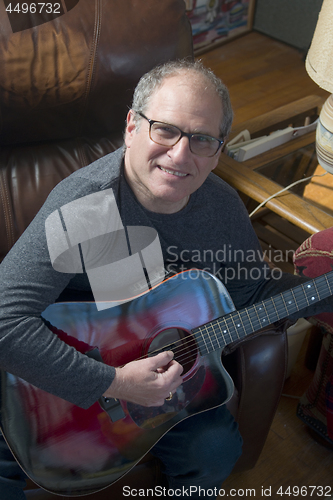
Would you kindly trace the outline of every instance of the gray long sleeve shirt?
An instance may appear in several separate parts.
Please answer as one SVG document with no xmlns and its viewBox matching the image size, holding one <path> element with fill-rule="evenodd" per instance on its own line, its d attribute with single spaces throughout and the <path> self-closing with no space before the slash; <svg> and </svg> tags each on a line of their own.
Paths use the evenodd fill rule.
<svg viewBox="0 0 333 500">
<path fill-rule="evenodd" d="M 214 274 L 224 282 L 237 309 L 241 308 L 292 287 L 306 280 L 292 275 L 284 275 L 279 279 L 269 279 L 267 268 L 263 262 L 259 244 L 244 207 L 236 192 L 212 173 L 196 193 L 192 194 L 186 208 L 174 214 L 159 214 L 150 212 L 138 203 L 123 175 L 123 150 L 121 149 L 76 172 L 57 185 L 33 221 L 0 265 L 0 365 L 2 369 L 21 377 L 30 383 L 86 409 L 93 404 L 111 384 L 115 373 L 114 368 L 89 358 L 70 347 L 49 330 L 39 316 L 51 304 L 58 300 L 63 293 L 79 294 L 92 291 L 86 273 L 57 272 L 52 266 L 45 232 L 45 220 L 55 211 L 73 201 L 112 188 L 117 203 L 123 226 L 151 226 L 158 232 L 166 269 L 172 271 L 193 267 L 204 269 Z M 296 314 L 293 318 L 312 315 L 327 310 L 333 310 L 331 297 Z M 259 270 L 254 279 L 245 272 L 255 268 Z"/>
</svg>

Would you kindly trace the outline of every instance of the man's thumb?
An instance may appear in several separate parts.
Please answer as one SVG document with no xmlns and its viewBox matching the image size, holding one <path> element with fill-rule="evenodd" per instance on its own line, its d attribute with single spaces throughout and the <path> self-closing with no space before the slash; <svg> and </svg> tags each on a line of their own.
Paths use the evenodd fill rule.
<svg viewBox="0 0 333 500">
<path fill-rule="evenodd" d="M 153 362 L 153 369 L 155 370 L 158 368 L 160 368 L 164 367 L 170 363 L 174 357 L 174 353 L 171 351 L 165 351 L 163 352 L 158 354 L 152 358 Z"/>
</svg>

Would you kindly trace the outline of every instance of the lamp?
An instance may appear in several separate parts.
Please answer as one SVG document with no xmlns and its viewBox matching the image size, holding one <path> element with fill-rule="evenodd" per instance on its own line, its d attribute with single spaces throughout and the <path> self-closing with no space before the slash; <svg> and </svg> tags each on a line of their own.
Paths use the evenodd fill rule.
<svg viewBox="0 0 333 500">
<path fill-rule="evenodd" d="M 322 6 L 312 41 L 306 60 L 306 69 L 309 75 L 319 86 L 332 94 L 333 92 L 333 0 L 324 0 Z M 326 101 L 321 111 L 317 128 L 316 139 L 316 148 L 318 161 L 322 167 L 333 175 L 333 95 L 330 95 Z"/>
</svg>

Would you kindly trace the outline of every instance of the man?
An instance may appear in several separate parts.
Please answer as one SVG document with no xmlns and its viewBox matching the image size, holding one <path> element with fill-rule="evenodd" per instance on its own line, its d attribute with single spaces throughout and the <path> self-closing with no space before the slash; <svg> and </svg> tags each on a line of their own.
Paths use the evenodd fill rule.
<svg viewBox="0 0 333 500">
<path fill-rule="evenodd" d="M 279 281 L 270 278 L 269 272 L 260 257 L 260 246 L 249 222 L 247 213 L 235 191 L 210 172 L 217 166 L 222 144 L 230 131 L 232 115 L 227 88 L 199 63 L 177 62 L 157 68 L 141 79 L 135 92 L 132 109 L 128 112 L 124 148 L 71 175 L 56 187 L 35 219 L 1 265 L 0 365 L 4 369 L 47 391 L 84 408 L 88 408 L 102 396 L 122 399 L 146 406 L 161 406 L 167 397 L 171 397 L 182 382 L 182 367 L 173 358 L 172 352 L 165 352 L 150 358 L 132 362 L 115 369 L 85 356 L 70 348 L 49 330 L 40 319 L 40 314 L 51 304 L 66 294 L 71 296 L 91 291 L 86 273 L 59 272 L 52 267 L 45 231 L 45 222 L 56 210 L 77 200 L 112 188 L 123 226 L 150 226 L 158 232 L 166 270 L 180 270 L 184 264 L 208 270 L 225 282 L 237 309 L 302 282 L 301 278 L 286 275 Z M 225 407 L 221 406 L 185 420 L 169 431 L 151 451 L 161 459 L 170 487 L 174 489 L 193 486 L 209 489 L 218 488 L 231 471 L 241 452 L 241 439 L 235 422 Z M 15 465 L 2 441 L 0 455 L 0 496 L 9 500 L 23 499 L 22 484 L 14 481 Z M 305 314 L 310 315 L 330 306 L 328 299 L 324 305 L 308 307 Z M 258 271 L 254 280 L 246 271 L 254 268 Z M 249 250 L 258 258 L 244 258 Z M 221 257 L 223 247 L 229 250 Z"/>
</svg>

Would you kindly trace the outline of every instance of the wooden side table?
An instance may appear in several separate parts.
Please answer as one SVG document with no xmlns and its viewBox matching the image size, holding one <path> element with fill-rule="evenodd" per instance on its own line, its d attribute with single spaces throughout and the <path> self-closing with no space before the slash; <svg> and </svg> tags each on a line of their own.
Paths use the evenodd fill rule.
<svg viewBox="0 0 333 500">
<path fill-rule="evenodd" d="M 214 172 L 236 189 L 248 207 L 249 212 L 255 207 L 293 181 L 313 174 L 318 167 L 315 152 L 315 130 L 305 135 L 296 138 L 282 145 L 243 162 L 238 162 L 225 154 L 221 155 L 219 163 Z M 308 236 L 333 225 L 333 189 L 332 193 L 332 206 L 320 206 L 313 196 L 305 198 L 304 191 L 307 187 L 307 182 L 298 185 L 296 191 L 288 190 L 267 202 L 264 208 L 259 210 L 252 219 L 253 224 L 264 250 L 278 250 L 286 252 L 290 250 L 289 256 L 285 263 L 284 270 L 293 272 L 292 259 L 292 253 Z M 308 116 L 312 122 L 318 117 L 324 100 L 317 96 L 309 96 L 238 125 L 232 132 L 230 140 L 240 132 L 245 129 L 249 130 L 252 138 L 266 135 L 275 130 L 282 129 L 290 125 L 296 127 L 303 125 Z M 322 178 L 321 183 L 325 183 L 326 176 Z M 327 173 L 327 178 L 331 180 L 331 176 Z"/>
</svg>

